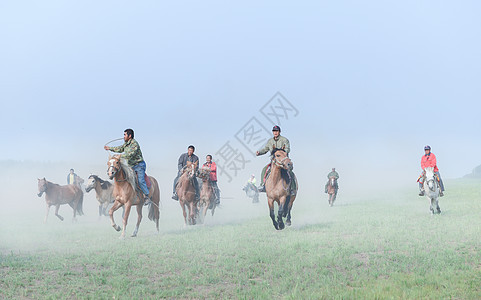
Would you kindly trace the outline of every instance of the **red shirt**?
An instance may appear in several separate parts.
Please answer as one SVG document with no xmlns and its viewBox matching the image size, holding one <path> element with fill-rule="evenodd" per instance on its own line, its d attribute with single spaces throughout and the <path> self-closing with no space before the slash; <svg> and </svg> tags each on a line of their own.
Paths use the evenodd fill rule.
<svg viewBox="0 0 481 300">
<path fill-rule="evenodd" d="M 434 168 L 434 172 L 438 172 L 439 170 L 437 166 L 436 157 L 433 153 L 429 153 L 428 155 L 423 155 L 421 161 L 421 167 L 423 170 L 428 167 L 432 167 Z"/>
<path fill-rule="evenodd" d="M 210 175 L 210 181 L 217 181 L 217 168 L 215 162 L 210 162 L 212 163 L 204 163 L 203 167 L 204 166 L 210 167 L 211 170 Z"/>
</svg>

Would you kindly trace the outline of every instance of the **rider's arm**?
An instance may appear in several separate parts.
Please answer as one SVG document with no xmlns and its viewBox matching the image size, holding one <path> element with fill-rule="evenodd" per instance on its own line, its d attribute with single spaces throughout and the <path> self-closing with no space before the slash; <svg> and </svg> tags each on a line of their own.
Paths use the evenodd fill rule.
<svg viewBox="0 0 481 300">
<path fill-rule="evenodd" d="M 262 155 L 268 152 L 270 149 L 269 145 L 271 140 L 268 140 L 268 141 L 264 147 L 258 151 L 260 156 L 261 155 Z"/>
<path fill-rule="evenodd" d="M 116 153 L 120 153 L 124 152 L 126 144 L 125 142 L 122 146 L 113 147 L 109 147 L 109 150 Z"/>
<path fill-rule="evenodd" d="M 183 154 L 179 157 L 178 162 L 178 170 L 180 171 L 183 167 L 183 163 L 185 154 Z"/>
<path fill-rule="evenodd" d="M 286 137 L 285 141 L 286 139 L 284 146 L 284 150 L 287 151 L 285 152 L 289 154 L 290 150 L 290 143 L 288 139 Z"/>
</svg>

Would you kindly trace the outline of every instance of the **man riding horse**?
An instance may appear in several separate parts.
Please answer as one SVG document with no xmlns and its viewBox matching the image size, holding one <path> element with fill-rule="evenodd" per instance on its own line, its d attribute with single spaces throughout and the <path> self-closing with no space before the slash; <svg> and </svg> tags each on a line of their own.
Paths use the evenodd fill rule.
<svg viewBox="0 0 481 300">
<path fill-rule="evenodd" d="M 136 172 L 138 179 L 138 185 L 142 192 L 145 200 L 144 205 L 148 205 L 151 201 L 149 197 L 149 192 L 145 178 L 146 164 L 143 158 L 142 153 L 140 147 L 138 143 L 134 138 L 134 131 L 131 129 L 126 129 L 124 132 L 124 143 L 122 146 L 114 147 L 104 146 L 104 150 L 109 150 L 116 153 L 124 153 L 120 156 L 126 159 L 130 167 Z"/>
<path fill-rule="evenodd" d="M 432 167 L 434 168 L 434 172 L 441 188 L 441 190 L 439 196 L 444 196 L 444 185 L 440 175 L 439 170 L 437 166 L 436 156 L 431 152 L 431 147 L 428 145 L 424 147 L 425 153 L 422 157 L 421 162 L 421 166 L 423 171 L 422 175 L 418 178 L 420 192 L 418 196 L 424 196 L 425 194 L 424 187 L 425 169 L 428 167 Z"/>
<path fill-rule="evenodd" d="M 288 155 L 290 151 L 290 145 L 289 140 L 285 137 L 280 135 L 281 130 L 279 126 L 275 125 L 272 130 L 273 134 L 273 137 L 269 139 L 264 147 L 255 153 L 258 156 L 263 155 L 268 152 L 269 152 L 273 155 L 272 151 L 275 149 L 280 149 L 284 150 Z M 260 185 L 258 189 L 259 192 L 265 192 L 265 183 L 266 179 L 269 174 L 270 168 L 271 163 L 270 163 L 264 167 L 261 174 L 261 181 Z M 291 180 L 291 192 L 295 193 L 296 190 L 295 185 L 295 180 Z M 290 169 L 289 172 L 290 178 L 294 178 L 294 175 Z"/>
<path fill-rule="evenodd" d="M 179 179 L 182 174 L 182 173 L 183 168 L 187 165 L 187 162 L 190 162 L 194 164 L 197 162 L 196 167 L 196 174 L 198 170 L 199 161 L 198 157 L 194 154 L 195 148 L 193 145 L 189 145 L 187 153 L 184 153 L 179 157 L 178 162 L 178 173 L 175 179 L 174 178 L 173 190 L 173 194 L 172 199 L 179 201 L 177 200 L 179 200 L 178 196 L 176 192 L 176 187 Z M 200 194 L 199 191 L 199 186 L 197 180 L 193 180 L 196 195 L 196 199 L 198 202 Z"/>
<path fill-rule="evenodd" d="M 328 180 L 325 186 L 325 193 L 328 193 L 328 189 L 329 181 L 332 177 L 333 178 L 335 179 L 334 184 L 335 192 L 337 193 L 338 188 L 339 189 L 337 180 L 339 179 L 339 175 L 335 169 L 336 168 L 332 168 L 332 170 L 327 176 Z"/>
</svg>

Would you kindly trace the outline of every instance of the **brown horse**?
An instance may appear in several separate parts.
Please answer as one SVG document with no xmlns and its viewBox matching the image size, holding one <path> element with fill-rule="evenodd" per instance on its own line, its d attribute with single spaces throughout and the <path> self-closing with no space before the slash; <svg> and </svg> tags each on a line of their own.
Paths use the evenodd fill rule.
<svg viewBox="0 0 481 300">
<path fill-rule="evenodd" d="M 137 236 L 140 223 L 142 219 L 142 210 L 144 203 L 143 193 L 136 189 L 136 173 L 123 160 L 121 161 L 120 155 L 115 155 L 110 157 L 109 157 L 107 173 L 110 179 L 114 179 L 114 187 L 113 194 L 115 201 L 113 206 L 109 211 L 112 226 L 115 230 L 120 231 L 120 226 L 116 225 L 112 214 L 120 207 L 125 206 L 125 209 L 123 219 L 123 229 L 120 238 L 124 238 L 128 219 L 130 212 L 132 206 L 136 205 L 138 217 L 136 227 L 131 237 Z M 153 205 L 150 205 L 148 218 L 156 223 L 157 232 L 159 230 L 159 223 L 160 213 L 159 209 L 160 197 L 160 191 L 158 183 L 154 177 L 149 176 L 152 185 L 149 192 L 149 196 Z"/>
<path fill-rule="evenodd" d="M 200 210 L 202 218 L 202 222 L 204 220 L 208 209 L 210 209 L 213 217 L 216 208 L 215 201 L 215 195 L 213 187 L 210 182 L 209 176 L 211 171 L 210 167 L 202 167 L 199 171 L 198 177 L 202 179 L 202 188 L 200 192 L 199 210 Z"/>
<path fill-rule="evenodd" d="M 76 221 L 76 215 L 83 215 L 82 207 L 83 201 L 83 193 L 78 186 L 73 184 L 62 186 L 49 182 L 44 178 L 42 179 L 38 179 L 38 191 L 39 189 L 38 197 L 41 197 L 45 192 L 45 199 L 47 207 L 46 214 L 44 221 L 45 223 L 49 214 L 50 206 L 56 206 L 55 214 L 62 222 L 64 218 L 58 214 L 59 209 L 60 205 L 65 204 L 69 204 L 73 209 L 73 221 Z"/>
<path fill-rule="evenodd" d="M 297 194 L 297 187 L 298 187 L 296 178 L 289 178 L 288 170 L 292 170 L 293 166 L 292 162 L 288 157 L 286 152 L 282 149 L 276 149 L 272 150 L 273 156 L 271 163 L 271 172 L 265 183 L 266 192 L 270 214 L 274 227 L 278 230 L 282 230 L 285 226 L 282 218 L 287 216 L 286 225 L 291 226 L 291 209 Z M 296 189 L 292 195 L 290 189 L 291 184 L 291 180 L 296 180 Z M 277 221 L 275 220 L 274 207 L 274 202 L 277 202 L 279 207 L 278 212 Z"/>
<path fill-rule="evenodd" d="M 197 162 L 193 163 L 187 161 L 187 165 L 182 169 L 182 174 L 180 177 L 176 187 L 176 191 L 179 198 L 179 202 L 181 207 L 182 207 L 184 219 L 184 226 L 189 225 L 196 225 L 197 204 L 195 192 L 195 188 L 193 180 L 197 180 L 196 177 Z M 186 207 L 188 208 L 189 214 L 188 219 L 187 216 Z"/>
<path fill-rule="evenodd" d="M 336 182 L 336 178 L 334 177 L 330 177 L 328 182 L 327 189 L 328 193 L 328 197 L 329 205 L 332 207 L 336 199 L 337 193 Z"/>
</svg>

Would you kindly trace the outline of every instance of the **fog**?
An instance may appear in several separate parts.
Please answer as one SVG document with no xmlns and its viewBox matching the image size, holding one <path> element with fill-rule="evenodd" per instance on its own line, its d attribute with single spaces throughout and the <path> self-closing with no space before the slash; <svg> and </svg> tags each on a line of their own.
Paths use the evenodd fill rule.
<svg viewBox="0 0 481 300">
<path fill-rule="evenodd" d="M 43 2 L 27 6 L 14 2 L 0 5 L 0 35 L 6 46 L 0 48 L 0 122 L 5 144 L 0 153 L 0 203 L 4 209 L 0 213 L 0 240 L 15 241 L 11 233 L 22 226 L 22 214 L 27 216 L 29 226 L 41 226 L 45 212 L 45 200 L 37 197 L 37 177 L 65 185 L 68 171 L 71 167 L 85 180 L 91 173 L 106 179 L 107 153 L 102 147 L 107 141 L 122 137 L 124 129 L 133 128 L 147 164 L 147 173 L 157 178 L 162 190 L 161 232 L 180 230 L 183 223 L 180 206 L 170 198 L 179 156 L 192 144 L 202 163 L 208 153 L 228 174 L 219 172 L 219 186 L 222 191 L 222 206 L 208 222 L 212 226 L 245 221 L 268 214 L 264 194 L 259 205 L 252 205 L 241 189 L 252 172 L 259 178 L 262 167 L 269 162 L 268 156 L 254 157 L 254 153 L 270 135 L 273 124 L 279 125 L 291 144 L 291 157 L 299 183 L 299 195 L 294 208 L 294 224 L 318 222 L 327 206 L 323 188 L 329 171 L 335 166 L 340 175 L 338 205 L 345 205 L 378 197 L 388 202 L 393 191 L 410 190 L 415 197 L 423 147 L 429 143 L 436 155 L 442 178 L 460 178 L 481 163 L 475 154 L 481 151 L 479 135 L 481 102 L 478 80 L 481 76 L 480 44 L 481 22 L 477 13 L 481 5 L 477 2 L 451 3 L 408 1 L 401 3 L 336 1 L 331 3 L 290 3 L 246 1 L 241 4 L 211 2 L 195 3 L 159 2 L 129 3 L 116 1 L 71 3 Z M 110 226 L 106 219 L 97 220 L 97 202 L 93 192 L 85 195 L 85 216 L 79 217 L 79 225 Z M 72 210 L 64 205 L 59 212 L 67 219 L 61 224 L 51 211 L 48 227 L 70 222 Z M 152 232 L 152 223 L 144 219 L 139 234 Z M 129 233 L 133 228 L 135 211 L 129 221 Z M 320 207 L 317 215 L 310 207 Z"/>
</svg>

